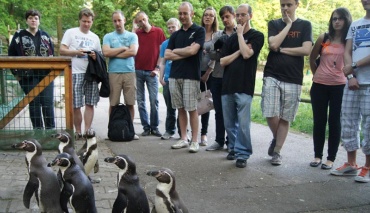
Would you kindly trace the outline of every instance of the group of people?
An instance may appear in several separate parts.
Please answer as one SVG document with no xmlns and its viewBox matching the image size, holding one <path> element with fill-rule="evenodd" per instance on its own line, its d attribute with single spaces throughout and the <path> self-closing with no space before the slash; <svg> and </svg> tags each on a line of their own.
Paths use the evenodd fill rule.
<svg viewBox="0 0 370 213">
<path fill-rule="evenodd" d="M 227 160 L 236 160 L 235 167 L 244 168 L 253 152 L 250 131 L 250 112 L 254 89 L 259 54 L 264 44 L 264 34 L 251 27 L 253 12 L 249 4 L 241 4 L 235 9 L 230 6 L 223 6 L 218 13 L 224 26 L 224 30 L 218 30 L 217 13 L 211 6 L 203 11 L 201 27 L 193 22 L 194 12 L 193 6 L 188 2 L 182 2 L 178 9 L 178 19 L 172 18 L 167 21 L 167 30 L 171 36 L 167 41 L 162 29 L 151 25 L 147 14 L 141 11 L 135 15 L 132 31 L 127 31 L 125 27 L 126 19 L 122 11 L 113 11 L 112 18 L 115 31 L 104 35 L 102 49 L 98 36 L 90 31 L 94 18 L 93 12 L 87 8 L 80 11 L 79 18 L 80 26 L 66 31 L 61 42 L 60 55 L 72 56 L 74 123 L 77 135 L 82 135 L 81 124 L 84 119 L 86 129 L 90 128 L 94 113 L 94 106 L 99 102 L 98 85 L 94 82 L 83 85 L 83 80 L 89 57 L 95 60 L 97 53 L 101 51 L 105 57 L 109 58 L 108 67 L 110 86 L 110 107 L 120 104 L 121 91 L 133 119 L 136 98 L 143 130 L 141 136 L 153 135 L 166 139 L 172 138 L 178 128 L 180 138 L 171 148 L 176 149 L 188 147 L 190 153 L 199 152 L 199 145 L 207 146 L 206 151 L 222 150 L 227 145 L 228 153 Z M 369 182 L 370 156 L 370 103 L 370 53 L 368 32 L 370 27 L 370 1 L 361 0 L 366 13 L 365 17 L 353 23 L 349 11 L 345 8 L 337 8 L 332 12 L 329 22 L 328 32 L 321 34 L 313 46 L 312 27 L 310 22 L 297 17 L 296 10 L 299 5 L 299 0 L 280 0 L 282 17 L 268 22 L 268 42 L 269 52 L 264 70 L 261 108 L 272 134 L 272 139 L 268 148 L 272 165 L 282 165 L 281 151 L 287 136 L 290 124 L 294 120 L 299 104 L 303 79 L 304 56 L 310 56 L 310 66 L 314 75 L 311 91 L 311 96 L 314 121 L 314 159 L 310 164 L 313 168 L 321 165 L 321 169 L 331 169 L 332 175 L 356 175 L 355 181 Z M 197 102 L 200 91 L 211 90 L 214 100 L 216 132 L 215 143 L 208 146 L 207 135 L 209 113 L 201 115 L 201 129 L 197 109 Z M 159 132 L 158 103 L 158 81 L 163 87 L 163 94 L 167 110 L 165 133 Z M 348 155 L 348 162 L 336 169 L 332 169 L 341 138 Z M 362 148 L 366 158 L 365 164 L 357 175 L 356 150 L 360 148 L 360 128 L 362 120 Z M 327 161 L 322 163 L 326 124 L 329 124 L 328 152 Z M 35 42 L 35 36 L 44 33 L 29 25 L 26 34 Z M 145 84 L 148 90 L 150 106 L 149 117 L 146 109 Z M 81 106 L 85 106 L 84 116 L 81 111 Z M 190 124 L 190 139 L 188 135 L 188 124 Z M 320 54 L 320 64 L 315 63 Z M 38 13 L 30 17 L 41 17 Z M 199 128 L 201 136 L 198 143 Z"/>
</svg>

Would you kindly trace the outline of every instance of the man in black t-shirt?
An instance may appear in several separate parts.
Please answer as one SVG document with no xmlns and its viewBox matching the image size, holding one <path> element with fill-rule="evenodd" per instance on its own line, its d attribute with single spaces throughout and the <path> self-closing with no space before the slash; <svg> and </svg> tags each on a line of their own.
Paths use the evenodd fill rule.
<svg viewBox="0 0 370 213">
<path fill-rule="evenodd" d="M 222 83 L 222 106 L 224 117 L 224 122 L 229 142 L 228 146 L 229 152 L 226 159 L 231 160 L 236 159 L 236 167 L 242 168 L 246 167 L 246 162 L 252 153 L 252 148 L 250 132 L 250 111 L 254 90 L 258 56 L 263 45 L 264 41 L 264 35 L 260 32 L 251 28 L 250 21 L 253 15 L 251 7 L 247 4 L 241 4 L 236 11 L 237 27 L 236 34 L 231 35 L 222 48 L 220 62 L 221 66 L 225 67 Z"/>
<path fill-rule="evenodd" d="M 173 33 L 170 38 L 165 54 L 165 60 L 172 60 L 172 64 L 169 79 L 169 85 L 171 97 L 172 107 L 178 109 L 181 137 L 177 143 L 171 146 L 174 149 L 184 148 L 189 146 L 187 139 L 187 127 L 188 123 L 187 112 L 189 113 L 190 121 L 190 125 L 192 133 L 192 140 L 188 151 L 195 154 L 199 149 L 199 145 L 197 141 L 198 127 L 199 123 L 197 109 L 197 101 L 200 90 L 200 66 L 202 50 L 205 39 L 205 29 L 193 23 L 192 18 L 194 15 L 194 11 L 192 5 L 188 2 L 184 2 L 180 5 L 178 14 L 180 22 L 182 23 L 181 29 Z"/>
<path fill-rule="evenodd" d="M 268 24 L 268 39 L 270 51 L 267 59 L 267 63 L 264 70 L 264 74 L 261 105 L 263 116 L 267 117 L 267 122 L 273 135 L 273 139 L 268 150 L 268 154 L 272 156 L 271 165 L 281 165 L 282 159 L 280 152 L 288 133 L 290 124 L 294 119 L 298 108 L 303 77 L 304 56 L 310 55 L 312 44 L 312 27 L 309 21 L 300 19 L 296 17 L 295 12 L 299 4 L 299 0 L 280 0 L 282 18 L 270 21 Z"/>
</svg>

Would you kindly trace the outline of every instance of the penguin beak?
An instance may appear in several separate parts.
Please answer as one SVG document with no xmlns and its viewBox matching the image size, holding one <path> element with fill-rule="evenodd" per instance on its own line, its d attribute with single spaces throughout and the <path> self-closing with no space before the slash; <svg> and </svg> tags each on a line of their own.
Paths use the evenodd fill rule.
<svg viewBox="0 0 370 213">
<path fill-rule="evenodd" d="M 16 144 L 14 144 L 10 147 L 17 149 L 24 149 L 22 148 L 26 147 L 26 142 L 24 141 L 21 142 Z"/>
<path fill-rule="evenodd" d="M 103 160 L 106 162 L 111 163 L 115 163 L 116 162 L 116 158 L 114 157 L 107 157 Z"/>
<path fill-rule="evenodd" d="M 147 174 L 149 176 L 158 177 L 159 175 L 159 171 L 148 171 Z"/>
<path fill-rule="evenodd" d="M 57 134 L 53 134 L 52 133 L 51 138 L 59 138 L 60 136 L 60 134 L 58 133 Z"/>
<path fill-rule="evenodd" d="M 49 165 L 46 166 L 51 167 L 57 165 L 59 165 L 60 159 L 55 159 L 51 162 L 47 164 Z"/>
</svg>

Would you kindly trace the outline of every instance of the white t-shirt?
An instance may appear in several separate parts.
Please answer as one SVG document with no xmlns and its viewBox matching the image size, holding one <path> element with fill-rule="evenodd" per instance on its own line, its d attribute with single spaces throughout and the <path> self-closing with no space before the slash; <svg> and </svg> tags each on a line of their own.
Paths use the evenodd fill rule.
<svg viewBox="0 0 370 213">
<path fill-rule="evenodd" d="M 369 20 L 362 18 L 361 19 L 354 21 L 351 25 L 348 32 L 346 39 L 352 39 L 353 41 L 352 52 L 352 58 L 353 62 L 356 62 L 370 55 L 370 20 Z M 370 83 L 370 65 L 366 65 L 368 66 L 362 66 L 356 69 L 355 71 L 356 77 L 360 85 L 369 85 Z"/>
<path fill-rule="evenodd" d="M 73 50 L 77 50 L 82 49 L 88 51 L 95 50 L 101 52 L 101 46 L 99 37 L 94 33 L 90 31 L 86 34 L 80 31 L 80 30 L 77 26 L 76 28 L 72 28 L 67 30 L 64 34 L 61 44 L 66 45 L 69 49 Z M 86 54 L 85 56 L 79 57 L 72 57 L 72 73 L 74 74 L 81 73 L 85 73 L 88 65 L 88 58 Z"/>
</svg>

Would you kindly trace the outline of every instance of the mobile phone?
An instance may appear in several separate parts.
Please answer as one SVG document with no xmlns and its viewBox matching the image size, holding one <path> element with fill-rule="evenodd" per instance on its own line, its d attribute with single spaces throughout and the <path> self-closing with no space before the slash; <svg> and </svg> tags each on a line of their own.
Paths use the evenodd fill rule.
<svg viewBox="0 0 370 213">
<path fill-rule="evenodd" d="M 83 53 L 91 54 L 91 51 L 83 51 Z"/>
</svg>

